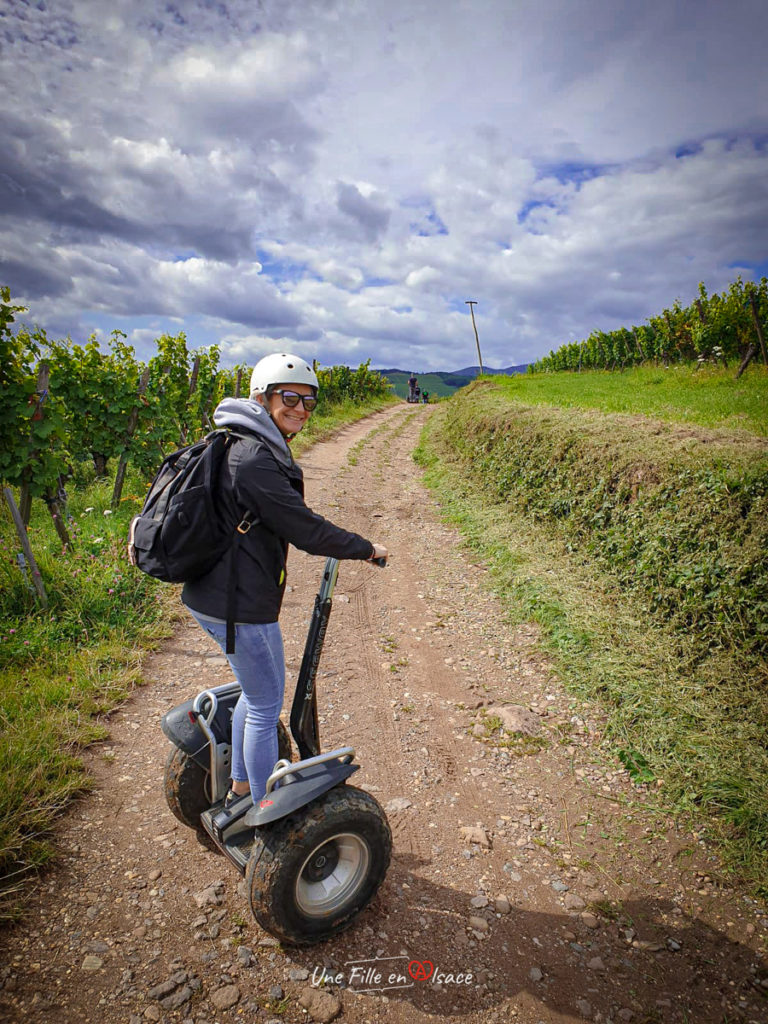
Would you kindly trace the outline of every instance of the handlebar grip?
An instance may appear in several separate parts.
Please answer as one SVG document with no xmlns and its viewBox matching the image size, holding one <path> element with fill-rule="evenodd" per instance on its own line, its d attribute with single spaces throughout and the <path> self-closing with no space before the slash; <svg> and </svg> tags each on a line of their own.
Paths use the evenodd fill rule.
<svg viewBox="0 0 768 1024">
<path fill-rule="evenodd" d="M 380 568 L 386 567 L 387 563 L 387 557 L 380 557 L 378 558 L 371 558 L 369 561 Z"/>
</svg>

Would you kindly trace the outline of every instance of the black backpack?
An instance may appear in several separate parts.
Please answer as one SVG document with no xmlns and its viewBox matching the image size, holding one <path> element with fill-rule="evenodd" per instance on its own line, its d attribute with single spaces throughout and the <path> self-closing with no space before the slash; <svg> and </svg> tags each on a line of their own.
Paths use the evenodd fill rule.
<svg viewBox="0 0 768 1024">
<path fill-rule="evenodd" d="M 227 430 L 216 430 L 197 442 L 170 454 L 163 461 L 150 487 L 141 512 L 131 522 L 129 541 L 129 558 L 140 570 L 164 582 L 181 583 L 194 580 L 208 573 L 229 550 L 230 556 L 227 608 L 227 653 L 234 652 L 234 630 L 239 540 L 258 519 L 248 511 L 236 522 L 221 511 L 217 497 L 217 484 L 220 472 L 230 447 L 241 436 Z"/>
</svg>

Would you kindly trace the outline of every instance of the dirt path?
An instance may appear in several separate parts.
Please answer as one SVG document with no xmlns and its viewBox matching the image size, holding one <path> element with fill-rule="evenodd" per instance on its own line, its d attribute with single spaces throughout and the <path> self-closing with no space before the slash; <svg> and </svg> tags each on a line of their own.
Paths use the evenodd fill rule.
<svg viewBox="0 0 768 1024">
<path fill-rule="evenodd" d="M 195 625 L 185 622 L 144 668 L 148 684 L 113 718 L 110 742 L 88 754 L 98 783 L 95 793 L 74 805 L 60 826 L 61 862 L 44 877 L 24 924 L 0 937 L 0 1019 L 47 1024 L 330 1020 L 351 1022 L 516 1021 L 526 1024 L 573 1021 L 768 1022 L 767 918 L 739 894 L 722 888 L 701 844 L 642 809 L 643 793 L 595 750 L 602 723 L 573 706 L 538 647 L 535 629 L 505 627 L 502 609 L 483 587 L 484 570 L 458 549 L 456 533 L 440 523 L 409 457 L 428 409 L 398 406 L 352 427 L 304 457 L 309 504 L 335 520 L 389 546 L 392 566 L 383 572 L 355 563 L 343 563 L 318 681 L 323 746 L 355 745 L 362 768 L 354 779 L 386 805 L 394 838 L 393 864 L 378 897 L 352 928 L 334 941 L 302 951 L 280 949 L 251 919 L 238 873 L 173 818 L 163 802 L 162 776 L 167 744 L 157 724 L 163 711 L 201 689 L 229 679 L 225 661 Z M 293 551 L 283 625 L 289 671 L 289 703 L 322 562 Z M 486 708 L 502 704 L 522 707 L 522 724 L 536 734 L 504 748 L 482 723 Z"/>
</svg>

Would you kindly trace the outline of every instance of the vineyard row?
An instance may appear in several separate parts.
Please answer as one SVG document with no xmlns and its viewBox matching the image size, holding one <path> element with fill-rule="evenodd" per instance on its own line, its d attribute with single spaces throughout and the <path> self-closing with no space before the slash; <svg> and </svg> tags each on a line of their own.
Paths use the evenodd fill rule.
<svg viewBox="0 0 768 1024">
<path fill-rule="evenodd" d="M 106 353 L 92 336 L 83 347 L 69 340 L 50 340 L 42 329 L 11 328 L 24 307 L 12 305 L 9 288 L 0 291 L 0 452 L 0 482 L 20 489 L 20 512 L 25 525 L 29 520 L 32 497 L 42 497 L 48 505 L 63 543 L 69 543 L 60 507 L 64 483 L 76 463 L 92 459 L 98 477 L 107 477 L 111 462 L 117 462 L 112 504 L 119 502 L 128 462 L 150 477 L 166 453 L 214 428 L 211 419 L 215 406 L 226 396 L 239 397 L 247 387 L 247 367 L 220 368 L 218 346 L 188 350 L 185 334 L 163 335 L 156 340 L 156 354 L 146 363 L 138 362 L 122 331 L 113 331 Z M 357 402 L 389 394 L 389 383 L 365 363 L 354 370 L 344 366 L 317 369 L 323 405 L 331 405 L 348 399 Z"/>
<path fill-rule="evenodd" d="M 587 339 L 565 344 L 529 366 L 529 372 L 579 371 L 583 369 L 618 369 L 647 362 L 670 363 L 716 362 L 725 366 L 738 361 L 737 377 L 743 373 L 750 361 L 759 353 L 764 363 L 768 366 L 768 353 L 765 339 L 768 334 L 768 280 L 764 276 L 759 283 L 742 282 L 740 276 L 725 292 L 709 296 L 702 282 L 699 286 L 699 296 L 686 308 L 678 302 L 641 326 L 624 327 L 611 332 L 593 331 Z"/>
</svg>

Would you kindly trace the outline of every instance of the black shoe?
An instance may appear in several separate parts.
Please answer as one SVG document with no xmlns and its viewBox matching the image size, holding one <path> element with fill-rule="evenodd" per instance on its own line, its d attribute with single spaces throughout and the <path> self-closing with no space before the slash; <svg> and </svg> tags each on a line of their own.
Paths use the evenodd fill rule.
<svg viewBox="0 0 768 1024">
<path fill-rule="evenodd" d="M 250 795 L 250 793 L 242 794 L 236 794 L 231 788 L 227 793 L 224 802 L 224 810 L 231 810 L 237 802 Z"/>
</svg>

